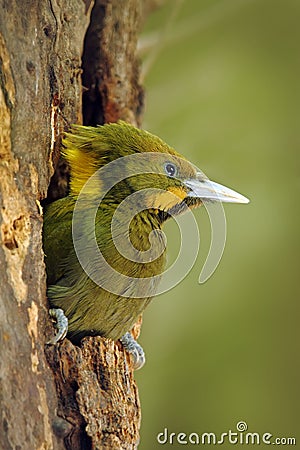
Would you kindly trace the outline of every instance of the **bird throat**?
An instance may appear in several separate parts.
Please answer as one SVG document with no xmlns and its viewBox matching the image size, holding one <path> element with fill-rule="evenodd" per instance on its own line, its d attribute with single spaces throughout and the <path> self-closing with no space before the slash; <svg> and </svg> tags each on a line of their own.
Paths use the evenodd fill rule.
<svg viewBox="0 0 300 450">
<path fill-rule="evenodd" d="M 114 208 L 111 209 L 109 219 L 106 212 L 106 225 L 103 233 L 97 237 L 98 245 L 107 262 L 116 270 L 129 277 L 140 278 L 152 277 L 160 274 L 164 270 L 166 257 L 166 244 L 164 235 L 161 230 L 161 217 L 158 210 L 142 210 L 131 218 L 125 217 L 123 221 L 119 216 L 118 221 L 113 222 Z"/>
</svg>

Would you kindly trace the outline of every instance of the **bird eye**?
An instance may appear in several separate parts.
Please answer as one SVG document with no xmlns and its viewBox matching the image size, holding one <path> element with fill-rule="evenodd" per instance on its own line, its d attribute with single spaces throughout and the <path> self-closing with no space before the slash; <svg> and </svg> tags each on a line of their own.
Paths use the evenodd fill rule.
<svg viewBox="0 0 300 450">
<path fill-rule="evenodd" d="M 173 177 L 177 174 L 177 166 L 176 168 L 175 164 L 171 163 L 166 163 L 164 167 L 165 171 L 168 176 Z"/>
</svg>

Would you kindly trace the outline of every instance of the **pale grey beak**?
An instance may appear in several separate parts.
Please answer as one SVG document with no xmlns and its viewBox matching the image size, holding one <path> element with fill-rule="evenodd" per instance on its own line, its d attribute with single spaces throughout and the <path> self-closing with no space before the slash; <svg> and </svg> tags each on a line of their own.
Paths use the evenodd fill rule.
<svg viewBox="0 0 300 450">
<path fill-rule="evenodd" d="M 198 178 L 186 180 L 184 183 L 190 190 L 188 197 L 194 198 L 205 199 L 223 202 L 238 203 L 249 203 L 249 199 L 231 189 L 219 184 L 204 178 L 202 173 L 200 173 Z"/>
</svg>

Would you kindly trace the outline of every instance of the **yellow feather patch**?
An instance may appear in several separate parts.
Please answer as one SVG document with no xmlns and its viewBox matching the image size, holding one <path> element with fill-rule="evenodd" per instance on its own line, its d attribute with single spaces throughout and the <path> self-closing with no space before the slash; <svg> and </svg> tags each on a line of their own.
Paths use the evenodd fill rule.
<svg viewBox="0 0 300 450">
<path fill-rule="evenodd" d="M 71 173 L 70 190 L 72 195 L 78 195 L 83 187 L 90 177 L 94 174 L 97 169 L 96 156 L 92 151 L 88 153 L 77 148 L 65 139 L 63 143 L 67 146 L 63 152 L 63 155 L 70 165 L 71 167 Z"/>
<path fill-rule="evenodd" d="M 181 186 L 173 186 L 168 188 L 168 191 L 172 193 L 176 196 L 183 200 L 186 198 L 187 194 L 186 190 Z"/>
<path fill-rule="evenodd" d="M 167 211 L 182 202 L 185 198 L 187 194 L 183 187 L 171 186 L 167 190 L 159 192 L 149 196 L 147 200 L 148 208 L 153 208 L 159 210 Z"/>
</svg>

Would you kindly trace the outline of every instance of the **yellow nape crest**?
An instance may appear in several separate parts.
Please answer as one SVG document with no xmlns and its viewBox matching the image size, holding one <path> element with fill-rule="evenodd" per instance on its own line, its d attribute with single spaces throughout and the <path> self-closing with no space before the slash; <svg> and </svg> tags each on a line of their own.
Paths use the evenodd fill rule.
<svg viewBox="0 0 300 450">
<path fill-rule="evenodd" d="M 97 161 L 99 157 L 96 151 L 92 151 L 92 149 L 87 147 L 87 145 L 89 138 L 89 133 L 85 133 L 87 127 L 77 126 L 73 125 L 71 129 L 73 133 L 66 133 L 63 142 L 63 148 L 62 155 L 70 165 L 71 169 L 70 191 L 71 195 L 78 195 L 87 181 L 96 171 L 99 165 Z M 76 133 L 78 134 L 71 134 Z"/>
</svg>

